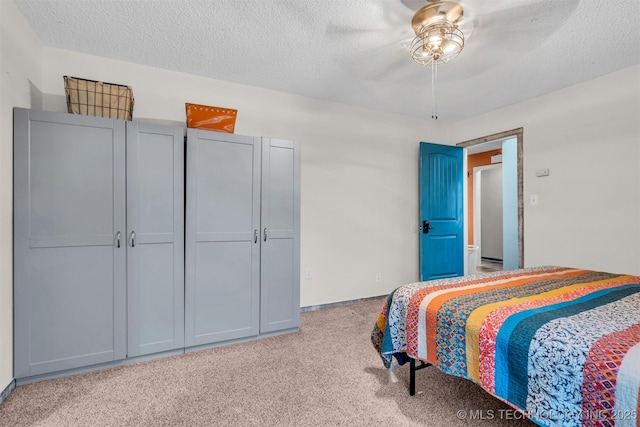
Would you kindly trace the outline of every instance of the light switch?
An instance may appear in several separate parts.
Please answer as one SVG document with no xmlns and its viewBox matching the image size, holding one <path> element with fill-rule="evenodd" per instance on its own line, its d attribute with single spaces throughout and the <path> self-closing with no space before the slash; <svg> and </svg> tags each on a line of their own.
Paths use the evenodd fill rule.
<svg viewBox="0 0 640 427">
<path fill-rule="evenodd" d="M 538 205 L 538 195 L 534 194 L 530 196 L 530 205 L 533 206 Z"/>
</svg>

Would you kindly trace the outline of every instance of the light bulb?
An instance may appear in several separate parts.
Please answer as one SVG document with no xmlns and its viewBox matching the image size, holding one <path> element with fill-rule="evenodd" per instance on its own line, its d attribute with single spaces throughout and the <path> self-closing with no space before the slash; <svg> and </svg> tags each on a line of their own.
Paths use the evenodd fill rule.
<svg viewBox="0 0 640 427">
<path fill-rule="evenodd" d="M 430 36 L 429 39 L 429 44 L 433 46 L 439 46 L 442 42 L 442 38 L 440 35 L 436 35 L 434 36 Z"/>
<path fill-rule="evenodd" d="M 446 53 L 450 53 L 456 50 L 457 46 L 455 43 L 447 42 L 449 43 L 446 43 L 443 49 L 443 52 Z"/>
</svg>

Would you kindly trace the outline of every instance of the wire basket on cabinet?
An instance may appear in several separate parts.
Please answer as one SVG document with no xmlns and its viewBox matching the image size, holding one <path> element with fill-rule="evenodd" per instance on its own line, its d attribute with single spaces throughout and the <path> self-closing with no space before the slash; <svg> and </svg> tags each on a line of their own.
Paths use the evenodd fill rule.
<svg viewBox="0 0 640 427">
<path fill-rule="evenodd" d="M 68 111 L 70 113 L 113 118 L 119 119 L 132 120 L 132 115 L 134 104 L 133 92 L 131 87 L 129 86 L 84 79 L 74 77 L 64 76 L 64 82 Z"/>
</svg>

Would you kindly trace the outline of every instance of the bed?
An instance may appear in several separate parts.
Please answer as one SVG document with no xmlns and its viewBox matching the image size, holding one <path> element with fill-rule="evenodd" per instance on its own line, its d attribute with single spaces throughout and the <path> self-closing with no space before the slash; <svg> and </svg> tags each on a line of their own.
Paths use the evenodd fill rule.
<svg viewBox="0 0 640 427">
<path fill-rule="evenodd" d="M 433 365 L 446 373 L 471 380 L 539 425 L 552 426 L 640 426 L 638 419 L 640 375 L 640 277 L 587 270 L 549 266 L 497 272 L 408 284 L 398 288 L 388 296 L 378 316 L 371 335 L 372 342 L 387 369 L 410 362 L 410 394 L 414 394 L 416 370 Z"/>
</svg>

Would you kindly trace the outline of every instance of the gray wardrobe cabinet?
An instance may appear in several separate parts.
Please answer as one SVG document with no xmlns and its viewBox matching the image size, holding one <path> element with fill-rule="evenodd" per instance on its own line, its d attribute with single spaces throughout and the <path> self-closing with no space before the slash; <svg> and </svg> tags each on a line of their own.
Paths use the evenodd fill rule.
<svg viewBox="0 0 640 427">
<path fill-rule="evenodd" d="M 129 357 L 184 347 L 183 277 L 184 253 L 184 148 L 183 129 L 149 125 L 95 117 L 37 111 L 15 108 L 14 116 L 14 377 L 18 379 L 120 360 Z"/>
<path fill-rule="evenodd" d="M 110 366 L 129 358 L 261 335 L 287 332 L 299 328 L 300 152 L 297 142 L 188 129 L 186 172 L 185 176 L 184 128 L 153 125 L 103 118 L 14 108 L 14 377 L 21 382 L 97 365 Z"/>
<path fill-rule="evenodd" d="M 229 134 L 188 128 L 187 137 L 187 167 L 185 277 L 185 346 L 195 346 L 290 330 L 299 327 L 300 153 L 298 142 Z"/>
</svg>

